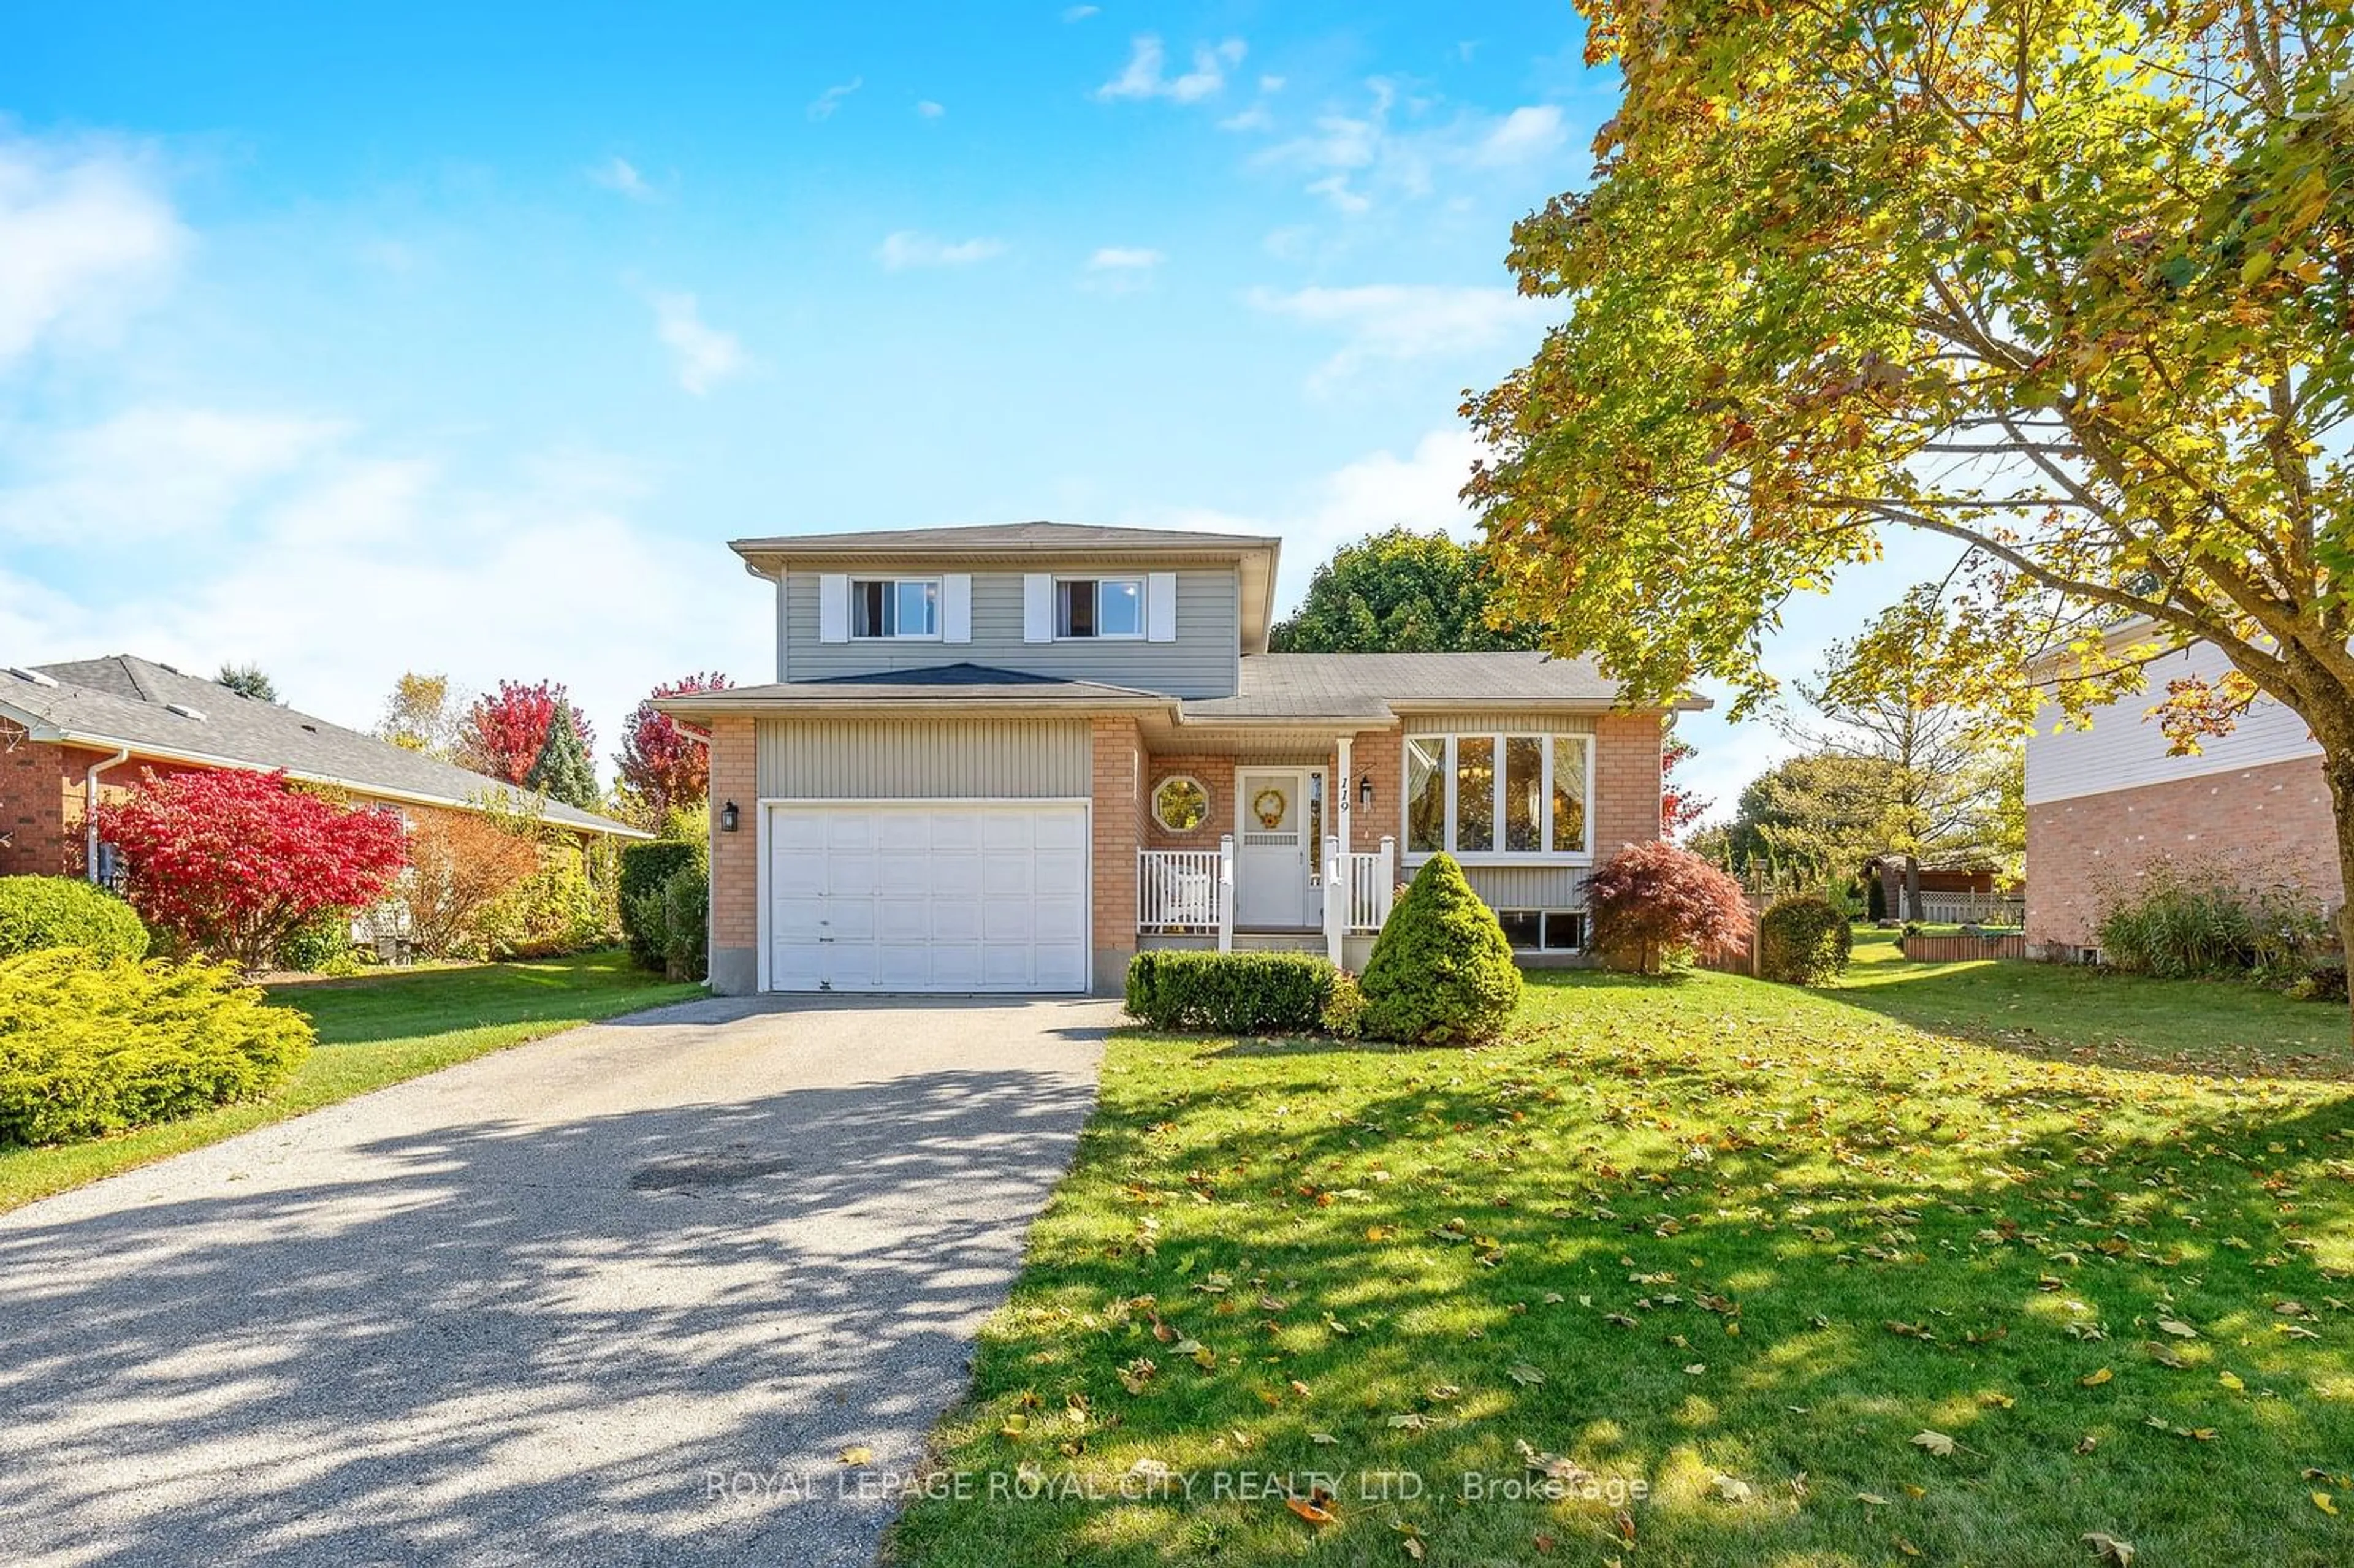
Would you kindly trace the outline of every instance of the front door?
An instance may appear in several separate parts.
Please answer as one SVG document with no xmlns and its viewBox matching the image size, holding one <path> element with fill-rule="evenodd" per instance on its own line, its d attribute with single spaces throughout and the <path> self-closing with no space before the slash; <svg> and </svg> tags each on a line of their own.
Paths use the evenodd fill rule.
<svg viewBox="0 0 2354 1568">
<path fill-rule="evenodd" d="M 1317 863 L 1316 837 L 1320 832 L 1322 772 L 1288 768 L 1238 770 L 1236 790 L 1239 817 L 1236 839 L 1235 922 L 1245 927 L 1299 927 L 1317 925 L 1314 869 Z"/>
</svg>

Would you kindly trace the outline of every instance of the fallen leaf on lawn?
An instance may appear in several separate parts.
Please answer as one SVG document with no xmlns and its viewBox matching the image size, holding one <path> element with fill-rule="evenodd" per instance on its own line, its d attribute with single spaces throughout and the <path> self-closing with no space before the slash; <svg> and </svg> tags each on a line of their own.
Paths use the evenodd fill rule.
<svg viewBox="0 0 2354 1568">
<path fill-rule="evenodd" d="M 1417 1431 L 1426 1429 L 1430 1425 L 1426 1417 L 1418 1413 L 1406 1413 L 1389 1415 L 1386 1424 L 1393 1428 Z"/>
<path fill-rule="evenodd" d="M 2100 1561 L 2115 1568 L 2131 1568 L 2137 1552 L 2131 1543 L 2101 1531 L 2091 1531 L 2081 1537 Z"/>
<path fill-rule="evenodd" d="M 1714 1477 L 1712 1484 L 1723 1500 L 1737 1503 L 1748 1500 L 1754 1496 L 1754 1488 L 1747 1481 L 1729 1476 L 1719 1475 Z"/>
<path fill-rule="evenodd" d="M 2174 1319 L 2162 1319 L 2158 1320 L 2157 1327 L 2162 1331 L 2179 1338 L 2196 1339 L 2200 1337 L 2199 1330 L 2188 1323 Z"/>
<path fill-rule="evenodd" d="M 1903 1489 L 1908 1497 L 1917 1500 L 1927 1496 L 1927 1489 L 1917 1484 L 1906 1483 L 1903 1485 Z"/>
<path fill-rule="evenodd" d="M 2114 1378 L 2113 1371 L 2105 1366 L 2078 1380 L 2081 1385 L 2088 1387 L 2096 1387 L 2106 1383 Z"/>
<path fill-rule="evenodd" d="M 840 1462 L 846 1466 L 864 1466 L 872 1463 L 874 1457 L 871 1447 L 864 1446 L 854 1446 L 843 1448 L 839 1455 Z"/>
<path fill-rule="evenodd" d="M 1923 1430 L 1909 1441 L 1935 1457 L 1949 1457 L 1956 1451 L 1956 1442 L 1951 1436 L 1933 1430 Z"/>
<path fill-rule="evenodd" d="M 1000 1429 L 1000 1435 L 1008 1437 L 1019 1437 L 1024 1435 L 1027 1425 L 1027 1416 L 1017 1412 L 1009 1415 Z"/>
<path fill-rule="evenodd" d="M 1860 1492 L 1855 1495 L 1857 1500 L 1871 1506 L 1881 1507 L 1889 1506 L 1889 1499 L 1882 1496 L 1869 1492 Z"/>
<path fill-rule="evenodd" d="M 1508 1369 L 1508 1374 L 1515 1383 L 1524 1386 L 1537 1385 L 1545 1382 L 1545 1373 L 1536 1367 L 1522 1362 Z"/>
<path fill-rule="evenodd" d="M 1315 1489 L 1310 1498 L 1288 1497 L 1285 1500 L 1288 1510 L 1312 1525 L 1322 1526 L 1335 1522 L 1338 1515 L 1326 1505 L 1331 1501 L 1330 1494 L 1320 1489 Z"/>
<path fill-rule="evenodd" d="M 2151 1342 L 2146 1347 L 2151 1360 L 2158 1364 L 2176 1370 L 2183 1370 L 2188 1364 L 2164 1345 L 2157 1342 Z"/>
<path fill-rule="evenodd" d="M 1532 1543 L 1540 1555 L 1551 1555 L 1556 1544 L 1554 1538 L 1547 1534 L 1540 1532 L 1533 1536 Z"/>
<path fill-rule="evenodd" d="M 2075 1445 L 2074 1452 L 2079 1455 L 2088 1455 L 2094 1452 L 2098 1446 L 2099 1440 L 2097 1435 L 2088 1433 Z"/>
<path fill-rule="evenodd" d="M 1894 1544 L 1901 1552 L 1909 1557 L 1920 1557 L 1922 1553 L 1921 1550 L 1908 1540 L 1901 1535 L 1894 1538 Z"/>
<path fill-rule="evenodd" d="M 1328 1330 L 1341 1337 L 1350 1337 L 1352 1330 L 1338 1320 L 1333 1314 L 1327 1312 L 1324 1316 L 1324 1324 Z"/>
<path fill-rule="evenodd" d="M 2015 1397 L 1997 1392 L 1988 1392 L 1980 1395 L 1980 1404 L 1992 1408 L 2010 1409 L 2015 1408 L 2016 1403 Z"/>
<path fill-rule="evenodd" d="M 1336 1445 L 1339 1439 L 1331 1434 L 1320 1432 L 1310 1432 L 1309 1436 L 1312 1443 L 1321 1446 Z"/>
<path fill-rule="evenodd" d="M 2316 1490 L 2310 1494 L 2316 1507 L 2327 1514 L 2336 1516 L 2339 1511 L 2335 1505 L 2330 1493 L 2325 1491 Z"/>
<path fill-rule="evenodd" d="M 2243 1380 L 2234 1373 L 2227 1370 L 2219 1373 L 2218 1380 L 2221 1386 L 2232 1392 L 2244 1392 L 2245 1386 Z"/>
<path fill-rule="evenodd" d="M 1394 1227 L 1379 1225 L 1368 1227 L 1364 1236 L 1368 1243 L 1379 1243 L 1387 1240 L 1395 1234 Z"/>
</svg>

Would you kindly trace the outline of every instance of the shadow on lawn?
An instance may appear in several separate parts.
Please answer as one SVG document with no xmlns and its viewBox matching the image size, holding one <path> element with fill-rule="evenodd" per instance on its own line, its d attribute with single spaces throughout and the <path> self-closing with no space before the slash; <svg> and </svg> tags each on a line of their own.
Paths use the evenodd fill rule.
<svg viewBox="0 0 2354 1568">
<path fill-rule="evenodd" d="M 1056 1181 L 1092 1094 L 1077 1073 L 975 1069 L 536 1127 L 489 1121 L 377 1141 L 315 1172 L 275 1167 L 258 1151 L 252 1191 L 58 1217 L 50 1205 L 0 1220 L 0 1560 L 65 1557 L 90 1565 L 221 1562 L 865 1562 L 894 1500 L 839 1501 L 831 1489 L 845 1446 L 872 1446 L 878 1466 L 912 1466 L 934 1414 L 961 1386 L 968 1338 L 1019 1266 L 1020 1225 Z M 828 1487 L 818 1502 L 709 1496 L 712 1472 L 818 1474 Z"/>
</svg>

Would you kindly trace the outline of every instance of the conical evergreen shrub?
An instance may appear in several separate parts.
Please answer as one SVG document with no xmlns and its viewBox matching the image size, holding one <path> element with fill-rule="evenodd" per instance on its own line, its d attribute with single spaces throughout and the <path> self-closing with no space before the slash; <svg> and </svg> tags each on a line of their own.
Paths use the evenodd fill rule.
<svg viewBox="0 0 2354 1568">
<path fill-rule="evenodd" d="M 1523 985 L 1508 940 L 1492 911 L 1478 897 L 1453 857 L 1439 853 L 1426 863 L 1393 911 L 1377 938 L 1360 985 L 1365 1002 L 1363 1033 L 1373 1038 L 1422 1044 L 1465 1044 L 1490 1038 L 1499 1032 L 1519 1003 Z"/>
<path fill-rule="evenodd" d="M 557 702 L 542 748 L 525 777 L 525 786 L 562 802 L 585 809 L 594 809 L 599 803 L 596 776 L 567 703 Z"/>
</svg>

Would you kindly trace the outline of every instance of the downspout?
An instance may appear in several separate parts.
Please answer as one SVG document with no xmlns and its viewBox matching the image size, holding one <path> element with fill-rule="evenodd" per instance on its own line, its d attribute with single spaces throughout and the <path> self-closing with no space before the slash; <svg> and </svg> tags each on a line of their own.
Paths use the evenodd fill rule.
<svg viewBox="0 0 2354 1568">
<path fill-rule="evenodd" d="M 93 885 L 100 884 L 100 832 L 98 817 L 101 800 L 100 775 L 106 770 L 127 760 L 131 755 L 131 748 L 125 745 L 110 757 L 92 764 L 85 773 L 86 878 Z"/>
</svg>

